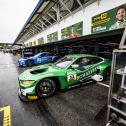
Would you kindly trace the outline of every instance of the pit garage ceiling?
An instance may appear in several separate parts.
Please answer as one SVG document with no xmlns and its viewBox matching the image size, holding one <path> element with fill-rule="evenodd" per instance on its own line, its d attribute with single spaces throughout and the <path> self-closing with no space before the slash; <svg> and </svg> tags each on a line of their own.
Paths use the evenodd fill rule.
<svg viewBox="0 0 126 126">
<path fill-rule="evenodd" d="M 30 16 L 22 29 L 18 35 L 14 42 L 14 44 L 17 43 L 22 43 L 30 38 L 35 35 L 43 31 L 49 27 L 51 27 L 54 23 L 58 23 L 59 22 L 70 15 L 71 15 L 77 11 L 81 9 L 83 9 L 90 4 L 96 1 L 100 1 L 98 0 L 40 0 Z"/>
</svg>

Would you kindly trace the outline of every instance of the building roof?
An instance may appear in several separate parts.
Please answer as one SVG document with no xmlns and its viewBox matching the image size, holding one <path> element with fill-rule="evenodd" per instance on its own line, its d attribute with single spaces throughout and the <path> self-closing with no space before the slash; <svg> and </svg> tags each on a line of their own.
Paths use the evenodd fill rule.
<svg viewBox="0 0 126 126">
<path fill-rule="evenodd" d="M 44 2 L 44 0 L 39 0 L 39 1 L 35 8 L 26 22 L 20 32 L 15 40 L 15 42 L 14 42 L 15 44 L 18 39 L 18 37 L 19 39 L 26 28 L 27 28 L 28 24 L 30 24 L 31 21 L 37 13 L 37 12 Z"/>
<path fill-rule="evenodd" d="M 57 23 L 62 20 L 71 15 L 77 11 L 84 8 L 85 7 L 94 2 L 98 0 L 40 0 L 30 16 L 21 30 L 14 42 L 15 43 L 22 43 L 24 42 L 35 35 L 43 31 L 54 24 L 55 23 Z M 60 11 L 57 10 L 59 9 Z M 58 6 L 60 7 L 57 7 Z"/>
</svg>

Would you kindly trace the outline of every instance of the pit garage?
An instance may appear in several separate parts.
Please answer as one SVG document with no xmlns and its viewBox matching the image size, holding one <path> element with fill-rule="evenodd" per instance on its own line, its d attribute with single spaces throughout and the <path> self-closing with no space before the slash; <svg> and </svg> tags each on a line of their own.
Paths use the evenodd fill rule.
<svg viewBox="0 0 126 126">
<path fill-rule="evenodd" d="M 51 52 L 51 53 L 63 56 L 70 54 L 79 54 L 84 53 L 93 54 L 109 59 L 113 58 L 111 56 L 113 50 L 117 48 L 118 48 L 120 41 L 121 40 L 124 29 L 120 29 L 118 30 L 109 31 L 102 33 L 98 33 L 93 35 L 89 35 L 81 37 L 74 39 L 65 40 L 59 41 L 48 43 L 41 45 L 31 47 L 27 47 L 23 48 L 23 52 L 21 53 L 25 53 L 22 55 L 34 55 L 42 51 L 44 51 Z"/>
<path fill-rule="evenodd" d="M 58 91 L 54 96 L 44 99 L 40 99 L 35 101 L 29 102 L 21 102 L 17 94 L 18 94 L 18 75 L 24 71 L 29 68 L 25 67 L 23 68 L 19 68 L 17 62 L 20 57 L 20 54 L 14 55 L 7 53 L 1 53 L 0 55 L 2 59 L 0 66 L 1 66 L 1 80 L 0 80 L 3 85 L 0 91 L 1 100 L 0 105 L 5 106 L 9 105 L 11 108 L 11 121 L 12 125 L 23 125 L 30 126 L 38 125 L 36 126 L 42 125 L 49 126 L 53 125 L 56 126 L 60 126 L 64 125 L 66 126 L 71 125 L 75 125 L 75 126 L 79 125 L 96 126 L 102 126 L 106 124 L 107 105 L 108 95 L 108 87 L 109 81 L 105 82 L 85 85 L 71 90 L 63 91 Z M 80 48 L 83 53 L 89 53 L 102 56 L 106 58 L 108 55 L 111 60 L 112 50 L 118 47 L 124 29 L 120 30 L 116 30 L 112 32 L 114 33 L 107 32 L 103 34 L 97 34 L 93 36 L 87 36 L 68 41 L 55 42 L 50 44 L 46 44 L 41 46 L 37 46 L 30 48 L 24 48 L 23 51 L 24 55 L 33 55 L 41 51 L 48 51 L 54 53 L 58 50 L 63 56 L 69 54 L 75 53 L 80 53 Z M 63 46 L 62 42 L 65 43 Z M 48 50 L 43 50 L 48 48 Z M 115 39 L 116 36 L 116 41 Z"/>
<path fill-rule="evenodd" d="M 0 92 L 0 112 L 1 122 L 6 125 L 19 126 L 83 126 L 105 126 L 109 122 L 108 126 L 112 123 L 119 122 L 119 115 L 121 119 L 125 119 L 125 105 L 121 108 L 121 102 L 126 100 L 125 99 L 121 99 L 122 95 L 122 91 L 118 92 L 116 88 L 121 88 L 117 82 L 114 87 L 114 92 L 112 89 L 114 74 L 114 72 L 111 80 L 89 83 L 85 84 L 83 81 L 79 86 L 75 86 L 68 90 L 57 90 L 54 95 L 46 98 L 40 98 L 36 99 L 36 97 L 29 97 L 30 101 L 23 100 L 19 95 L 19 81 L 24 81 L 21 80 L 19 75 L 25 71 L 27 71 L 33 67 L 19 67 L 19 60 L 23 57 L 27 57 L 34 56 L 41 52 L 48 52 L 61 58 L 66 55 L 79 54 L 90 54 L 110 60 L 112 60 L 113 50 L 118 49 L 120 44 L 121 40 L 125 42 L 125 37 L 122 37 L 125 29 L 123 28 L 103 32 L 84 35 L 70 39 L 60 39 L 50 42 L 45 42 L 37 45 L 29 46 L 29 42 L 31 43 L 32 38 L 36 37 L 39 32 L 49 31 L 48 30 L 52 25 L 55 30 L 55 23 L 62 21 L 65 16 L 69 16 L 73 12 L 80 7 L 83 12 L 83 4 L 88 3 L 85 7 L 86 7 L 90 4 L 93 4 L 93 0 L 89 3 L 87 1 L 77 0 L 77 7 L 75 3 L 73 8 L 67 6 L 71 3 L 68 1 L 65 3 L 70 3 L 66 6 L 62 0 L 60 0 L 62 10 L 60 14 L 58 11 L 60 9 L 53 8 L 58 3 L 55 1 L 46 1 L 44 7 L 40 6 L 44 1 L 40 0 L 40 2 L 28 20 L 16 39 L 12 47 L 14 49 L 14 53 L 5 53 L 1 52 L 0 55 L 1 59 L 0 64 L 0 81 L 1 85 Z M 115 57 L 113 58 L 116 64 L 116 58 L 121 54 L 121 57 L 119 60 L 124 60 L 124 63 L 118 67 L 122 70 L 121 66 L 125 66 L 125 54 L 120 53 L 125 52 L 121 47 L 121 51 L 114 52 Z M 50 15 L 51 10 L 58 13 L 58 15 Z M 40 17 L 43 13 L 47 13 L 46 17 L 40 19 Z M 121 77 L 116 76 L 116 80 L 121 82 Z M 35 65 L 33 69 L 41 67 L 41 65 Z M 116 70 L 115 65 L 112 65 L 112 70 Z M 101 1 L 97 1 L 98 7 Z M 30 76 L 26 74 L 24 78 Z M 17 44 L 21 44 L 21 46 L 15 45 Z M 41 22 L 44 25 L 40 26 Z M 46 8 L 48 4 L 48 8 Z"/>
</svg>

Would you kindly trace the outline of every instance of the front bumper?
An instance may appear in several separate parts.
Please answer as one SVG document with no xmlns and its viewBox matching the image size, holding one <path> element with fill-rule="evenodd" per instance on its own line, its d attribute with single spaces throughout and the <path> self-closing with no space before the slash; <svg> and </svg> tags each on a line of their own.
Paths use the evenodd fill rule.
<svg viewBox="0 0 126 126">
<path fill-rule="evenodd" d="M 22 91 L 19 87 L 18 95 L 21 100 L 25 102 L 34 101 L 32 100 L 37 100 L 38 98 L 38 96 L 34 95 L 30 95 L 26 94 L 26 93 L 23 89 Z"/>
</svg>

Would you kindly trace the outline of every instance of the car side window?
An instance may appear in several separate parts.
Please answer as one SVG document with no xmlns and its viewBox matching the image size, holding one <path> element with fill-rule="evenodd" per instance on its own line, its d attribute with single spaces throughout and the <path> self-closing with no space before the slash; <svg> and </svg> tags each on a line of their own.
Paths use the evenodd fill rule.
<svg viewBox="0 0 126 126">
<path fill-rule="evenodd" d="M 45 56 L 45 53 L 43 53 L 39 56 L 41 57 Z"/>
<path fill-rule="evenodd" d="M 92 63 L 91 59 L 86 57 L 87 58 L 82 58 L 80 62 L 80 66 L 82 66 L 91 65 Z"/>
<path fill-rule="evenodd" d="M 102 59 L 97 57 L 93 57 L 92 60 L 93 64 L 94 64 L 98 63 L 102 61 Z"/>
<path fill-rule="evenodd" d="M 79 65 L 77 66 L 79 67 L 75 68 L 81 71 L 85 70 L 85 66 L 90 65 L 92 64 L 91 59 L 87 57 L 82 57 L 84 58 L 80 58 L 73 63 L 74 64 Z"/>
<path fill-rule="evenodd" d="M 87 65 L 91 65 L 92 63 L 91 59 L 87 57 L 83 58 L 80 58 L 73 63 L 79 65 L 79 67 L 83 67 Z"/>
</svg>

